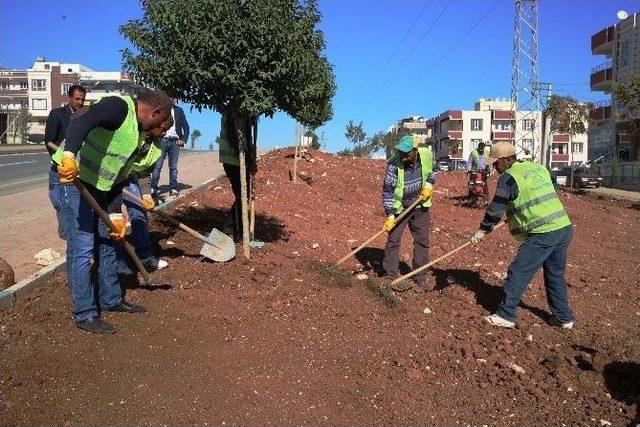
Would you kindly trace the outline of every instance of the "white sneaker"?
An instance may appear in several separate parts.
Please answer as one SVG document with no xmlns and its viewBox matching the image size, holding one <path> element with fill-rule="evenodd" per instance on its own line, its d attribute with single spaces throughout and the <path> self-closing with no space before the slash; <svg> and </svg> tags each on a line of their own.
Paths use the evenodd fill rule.
<svg viewBox="0 0 640 427">
<path fill-rule="evenodd" d="M 158 262 L 157 270 L 160 270 L 165 268 L 168 267 L 168 262 L 162 259 L 159 259 Z"/>
<path fill-rule="evenodd" d="M 513 329 L 515 326 L 515 322 L 509 321 L 505 319 L 502 318 L 496 314 L 491 314 L 493 315 L 485 316 L 484 318 L 488 323 L 492 325 L 510 329 Z"/>
<path fill-rule="evenodd" d="M 554 316 L 552 316 L 550 320 L 550 324 L 553 326 L 560 327 L 564 329 L 572 329 L 574 325 L 574 321 L 565 322 L 561 322 Z"/>
</svg>

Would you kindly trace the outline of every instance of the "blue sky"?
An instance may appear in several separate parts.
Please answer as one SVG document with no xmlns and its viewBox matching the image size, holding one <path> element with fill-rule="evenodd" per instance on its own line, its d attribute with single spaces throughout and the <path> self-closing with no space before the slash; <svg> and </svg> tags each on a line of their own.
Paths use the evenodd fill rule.
<svg viewBox="0 0 640 427">
<path fill-rule="evenodd" d="M 387 128 L 399 118 L 416 114 L 430 117 L 449 108 L 471 109 L 478 97 L 508 97 L 510 93 L 514 7 L 514 0 L 320 0 L 323 17 L 321 25 L 327 44 L 326 55 L 334 66 L 338 88 L 334 101 L 334 119 L 318 130 L 326 136 L 327 150 L 336 151 L 348 145 L 343 135 L 348 120 L 362 120 L 368 135 Z M 140 2 L 133 0 L 0 0 L 0 65 L 12 68 L 27 68 L 39 54 L 50 60 L 82 64 L 97 70 L 117 70 L 121 68 L 120 50 L 127 45 L 117 30 L 122 23 L 141 16 Z M 629 12 L 640 10 L 640 0 L 539 0 L 539 52 L 541 81 L 554 82 L 554 92 L 584 100 L 605 100 L 604 94 L 590 91 L 588 86 L 590 69 L 606 60 L 590 54 L 590 35 L 614 23 L 617 11 L 623 9 Z M 261 119 L 259 144 L 264 147 L 293 145 L 294 122 L 282 112 L 271 119 Z M 184 105 L 191 127 L 201 130 L 200 148 L 207 148 L 219 131 L 219 114 L 209 111 L 189 111 L 189 105 Z M 468 36 L 462 38 L 483 16 L 487 15 Z"/>
</svg>

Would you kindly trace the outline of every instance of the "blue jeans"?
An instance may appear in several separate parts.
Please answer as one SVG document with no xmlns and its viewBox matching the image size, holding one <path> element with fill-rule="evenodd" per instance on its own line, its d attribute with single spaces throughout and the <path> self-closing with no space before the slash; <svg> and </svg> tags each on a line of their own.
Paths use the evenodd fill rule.
<svg viewBox="0 0 640 427">
<path fill-rule="evenodd" d="M 169 182 L 170 190 L 178 190 L 178 180 L 177 182 L 178 171 L 177 167 L 180 148 L 175 138 L 163 138 L 161 141 L 160 146 L 162 150 L 162 154 L 156 163 L 152 175 L 152 190 L 156 193 L 157 191 L 160 175 L 164 162 L 166 156 L 168 156 L 169 170 Z"/>
<path fill-rule="evenodd" d="M 546 297 L 552 313 L 560 322 L 568 322 L 573 320 L 573 315 L 569 305 L 566 281 L 564 277 L 566 261 L 567 250 L 573 234 L 573 227 L 571 225 L 552 232 L 535 234 L 530 235 L 521 245 L 515 258 L 509 267 L 504 286 L 504 298 L 496 313 L 501 317 L 510 321 L 516 321 L 516 311 L 522 295 L 540 267 L 543 268 Z"/>
<path fill-rule="evenodd" d="M 67 224 L 67 280 L 70 294 L 73 304 L 73 319 L 77 322 L 99 315 L 95 289 L 99 287 L 97 293 L 99 306 L 103 308 L 118 305 L 122 300 L 122 292 L 119 284 L 116 266 L 116 243 L 110 239 L 107 226 L 92 210 L 73 185 L 62 185 L 62 201 L 61 208 Z M 106 211 L 111 200 L 110 194 L 99 191 L 87 185 L 87 189 L 95 197 L 98 203 Z M 92 257 L 97 271 L 98 283 L 94 283 L 96 276 L 91 274 L 92 267 L 91 263 Z"/>
<path fill-rule="evenodd" d="M 155 258 L 152 252 L 150 235 L 148 225 L 148 218 L 147 214 L 138 203 L 126 196 L 123 196 L 123 203 L 127 208 L 131 222 L 132 233 L 130 239 L 135 249 L 138 256 L 144 264 L 153 263 Z M 124 187 L 137 196 L 142 196 L 140 189 L 134 181 L 129 181 Z M 118 263 L 126 262 L 126 256 L 122 247 L 119 244 L 116 248 L 117 251 Z"/>
<path fill-rule="evenodd" d="M 72 192 L 77 190 L 72 184 L 61 184 L 59 180 L 59 175 L 55 167 L 52 167 L 49 172 L 49 197 L 53 207 L 56 211 L 58 226 L 58 234 L 61 239 L 66 240 L 66 219 L 61 208 L 63 203 L 64 191 L 64 187 L 68 187 L 66 191 Z"/>
</svg>

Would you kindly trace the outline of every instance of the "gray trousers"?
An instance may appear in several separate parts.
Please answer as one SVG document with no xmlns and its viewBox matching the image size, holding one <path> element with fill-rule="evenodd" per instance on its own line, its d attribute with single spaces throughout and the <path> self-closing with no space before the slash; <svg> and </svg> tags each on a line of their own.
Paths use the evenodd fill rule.
<svg viewBox="0 0 640 427">
<path fill-rule="evenodd" d="M 429 239 L 430 217 L 429 209 L 422 207 L 417 209 L 411 214 L 404 218 L 389 234 L 384 253 L 383 263 L 383 267 L 385 271 L 385 277 L 391 279 L 399 276 L 399 261 L 400 247 L 403 231 L 408 224 L 413 238 L 413 251 L 412 270 L 428 263 L 429 257 Z M 417 284 L 425 281 L 426 270 L 412 277 Z"/>
</svg>

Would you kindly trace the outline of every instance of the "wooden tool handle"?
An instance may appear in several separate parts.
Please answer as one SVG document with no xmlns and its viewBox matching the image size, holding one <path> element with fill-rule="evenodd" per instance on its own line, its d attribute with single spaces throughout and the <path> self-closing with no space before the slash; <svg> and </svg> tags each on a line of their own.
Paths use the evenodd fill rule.
<svg viewBox="0 0 640 427">
<path fill-rule="evenodd" d="M 436 259 L 396 279 L 391 282 L 390 285 L 394 285 L 417 274 L 421 272 L 442 260 L 448 257 L 465 248 L 473 243 L 472 241 L 467 241 L 467 242 L 456 248 L 450 251 Z M 502 222 L 493 229 L 495 230 L 503 226 L 506 222 Z"/>
<path fill-rule="evenodd" d="M 357 253 L 362 249 L 381 235 L 387 231 L 383 228 L 362 244 L 354 250 L 347 254 L 335 263 L 339 265 Z M 412 211 L 413 211 L 417 205 L 423 202 L 423 201 L 419 196 L 409 207 L 402 212 L 395 218 L 394 223 L 394 227 L 406 216 Z"/>
</svg>

